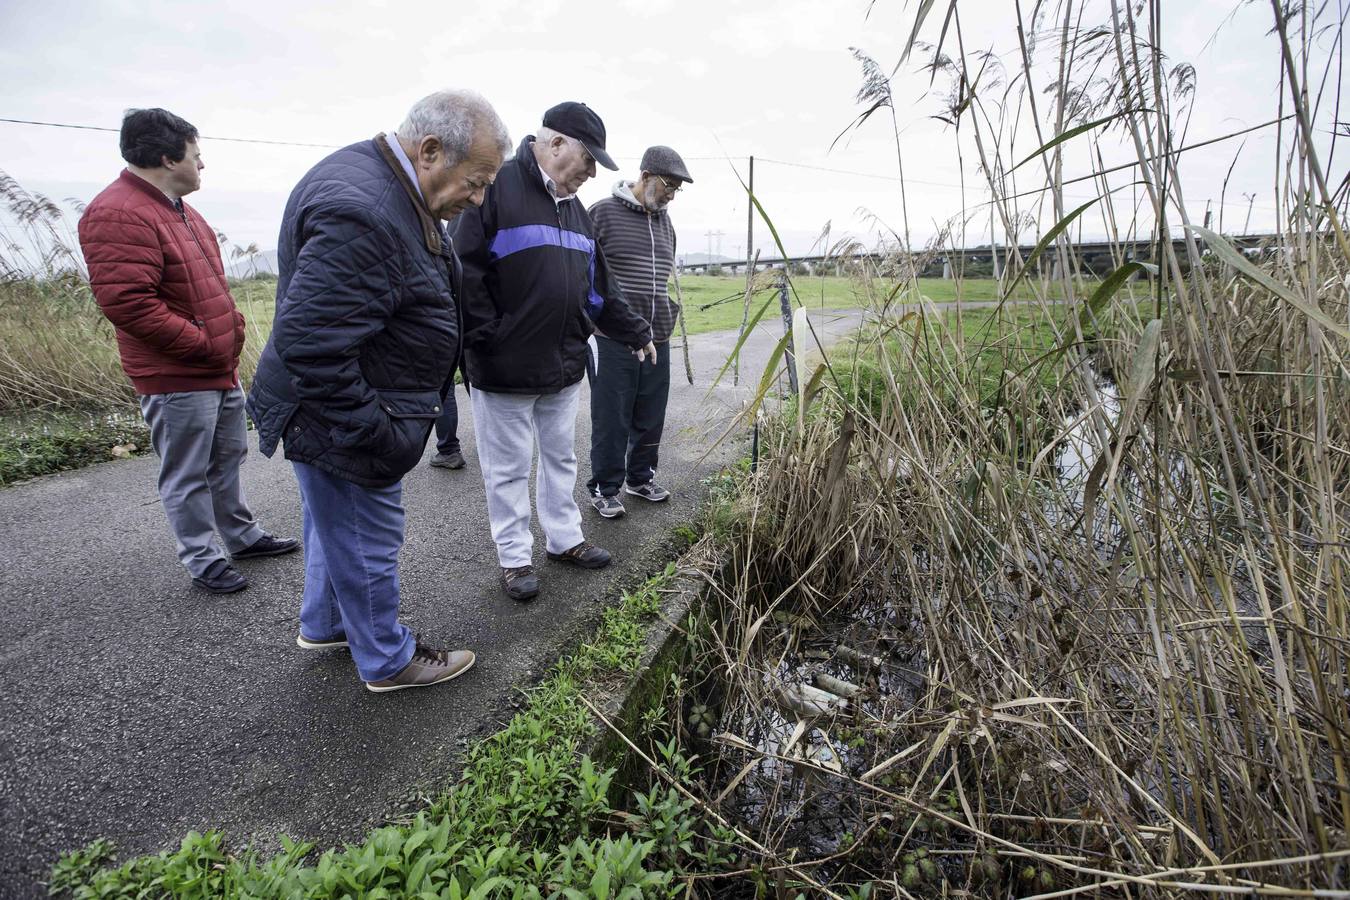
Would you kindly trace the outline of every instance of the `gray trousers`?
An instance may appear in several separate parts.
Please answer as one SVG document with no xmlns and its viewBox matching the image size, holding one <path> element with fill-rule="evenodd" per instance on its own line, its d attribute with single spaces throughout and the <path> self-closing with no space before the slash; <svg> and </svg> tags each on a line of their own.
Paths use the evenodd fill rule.
<svg viewBox="0 0 1350 900">
<path fill-rule="evenodd" d="M 583 542 L 581 514 L 574 497 L 576 481 L 575 426 L 581 386 L 579 382 L 554 394 L 532 395 L 487 392 L 476 388 L 470 391 L 479 463 L 485 485 L 490 527 L 502 568 L 532 564 L 533 537 L 530 526 L 531 510 L 528 480 L 536 447 L 538 454 L 535 484 L 536 506 L 549 553 L 561 553 Z"/>
<path fill-rule="evenodd" d="M 237 387 L 230 390 L 211 390 L 143 395 L 139 398 L 143 416 L 150 429 L 153 448 L 161 460 L 157 488 L 176 540 L 179 559 L 193 577 L 202 576 L 213 563 L 226 557 L 212 539 L 217 530 L 230 554 L 248 547 L 264 535 L 246 504 L 240 484 L 239 469 L 247 453 L 247 444 L 243 394 Z"/>
</svg>

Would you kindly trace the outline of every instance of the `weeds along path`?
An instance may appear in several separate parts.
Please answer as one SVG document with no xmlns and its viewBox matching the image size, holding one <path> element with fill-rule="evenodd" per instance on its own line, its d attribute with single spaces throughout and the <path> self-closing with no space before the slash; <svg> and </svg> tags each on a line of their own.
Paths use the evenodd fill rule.
<svg viewBox="0 0 1350 900">
<path fill-rule="evenodd" d="M 581 573 L 542 563 L 543 595 L 531 605 L 514 604 L 501 596 L 468 406 L 461 390 L 461 436 L 470 465 L 457 473 L 420 467 L 405 479 L 408 541 L 401 557 L 404 619 L 431 642 L 474 647 L 480 662 L 467 676 L 444 688 L 376 696 L 363 689 L 345 652 L 305 653 L 294 646 L 303 560 L 298 556 L 247 563 L 250 589 L 225 599 L 196 593 L 178 564 L 154 488 L 156 463 L 151 457 L 101 465 L 0 490 L 0 534 L 8 550 L 0 575 L 0 694 L 7 698 L 0 736 L 0 896 L 35 898 L 57 853 L 108 836 L 126 853 L 173 845 L 191 828 L 222 827 L 232 839 L 258 838 L 265 847 L 281 832 L 326 846 L 363 837 L 371 824 L 444 784 L 464 746 L 500 727 L 524 687 L 595 622 L 608 595 L 662 567 L 671 529 L 693 518 L 705 492 L 700 481 L 737 452 L 729 442 L 707 452 L 748 396 L 782 331 L 779 321 L 767 319 L 745 344 L 740 387 L 708 388 L 735 344 L 735 333 L 717 332 L 691 337 L 689 350 L 697 384 L 687 384 L 677 343 L 661 475 L 674 497 L 660 506 L 630 507 L 626 518 L 605 522 L 584 506 L 587 537 L 612 550 L 617 564 L 599 573 Z M 252 453 L 243 470 L 250 503 L 266 527 L 281 534 L 300 534 L 299 501 L 289 463 Z M 850 332 L 861 319 L 858 313 L 832 311 L 812 317 L 829 340 Z M 589 415 L 578 421 L 579 499 L 588 473 Z"/>
</svg>

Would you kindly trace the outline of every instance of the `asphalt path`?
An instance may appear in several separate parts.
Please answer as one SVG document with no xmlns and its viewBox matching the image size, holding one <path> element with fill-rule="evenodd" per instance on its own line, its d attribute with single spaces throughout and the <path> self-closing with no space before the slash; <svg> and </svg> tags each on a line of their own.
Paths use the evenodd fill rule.
<svg viewBox="0 0 1350 900">
<path fill-rule="evenodd" d="M 404 479 L 407 540 L 401 556 L 402 618 L 432 645 L 474 648 L 476 667 L 448 686 L 376 695 L 363 688 L 345 651 L 305 652 L 295 645 L 303 567 L 301 554 L 239 563 L 251 586 L 235 595 L 216 596 L 194 589 L 179 564 L 155 488 L 155 458 L 110 462 L 0 490 L 0 698 L 0 897 L 44 897 L 42 883 L 59 853 L 106 836 L 124 855 L 173 847 L 188 830 L 223 829 L 234 846 L 253 839 L 267 848 L 282 834 L 328 846 L 350 841 L 447 783 L 465 746 L 500 729 L 526 687 L 594 625 L 607 598 L 665 566 L 673 526 L 693 519 L 706 491 L 702 480 L 740 451 L 733 441 L 712 445 L 744 404 L 781 332 L 781 322 L 764 322 L 745 344 L 740 387 L 710 385 L 735 343 L 735 333 L 700 334 L 689 341 L 696 384 L 687 384 L 679 341 L 672 343 L 672 387 L 659 479 L 673 491 L 671 501 L 657 506 L 626 496 L 627 517 L 602 521 L 584 500 L 589 467 L 589 394 L 583 395 L 577 430 L 578 488 L 587 538 L 613 551 L 615 563 L 590 573 L 545 560 L 537 523 L 535 553 L 543 593 L 529 605 L 510 601 L 500 591 L 469 407 L 462 389 L 457 390 L 467 468 L 448 472 L 422 464 Z M 300 505 L 293 470 L 281 456 L 263 458 L 254 444 L 242 474 L 247 496 L 263 527 L 279 535 L 300 536 Z M 834 311 L 811 314 L 826 342 L 857 327 L 858 314 Z"/>
</svg>

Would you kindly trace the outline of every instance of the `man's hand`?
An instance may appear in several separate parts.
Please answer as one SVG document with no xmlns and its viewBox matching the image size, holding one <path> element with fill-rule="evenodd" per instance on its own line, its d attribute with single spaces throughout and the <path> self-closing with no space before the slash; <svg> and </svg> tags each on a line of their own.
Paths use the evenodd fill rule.
<svg viewBox="0 0 1350 900">
<path fill-rule="evenodd" d="M 640 363 L 645 359 L 649 359 L 652 365 L 657 364 L 657 352 L 653 342 L 649 341 L 645 346 L 638 350 L 632 351 Z"/>
</svg>

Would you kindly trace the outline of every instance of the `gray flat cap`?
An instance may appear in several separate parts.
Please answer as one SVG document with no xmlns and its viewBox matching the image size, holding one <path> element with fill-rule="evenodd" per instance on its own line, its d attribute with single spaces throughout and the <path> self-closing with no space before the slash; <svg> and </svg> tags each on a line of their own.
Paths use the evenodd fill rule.
<svg viewBox="0 0 1350 900">
<path fill-rule="evenodd" d="M 641 160 L 640 166 L 641 170 L 656 175 L 662 175 L 676 178 L 687 183 L 694 181 L 689 174 L 683 160 L 672 148 L 661 145 L 655 145 L 646 150 Z"/>
</svg>

